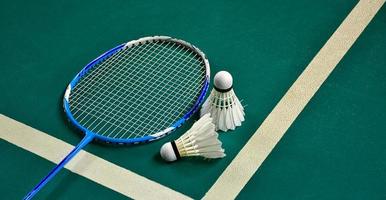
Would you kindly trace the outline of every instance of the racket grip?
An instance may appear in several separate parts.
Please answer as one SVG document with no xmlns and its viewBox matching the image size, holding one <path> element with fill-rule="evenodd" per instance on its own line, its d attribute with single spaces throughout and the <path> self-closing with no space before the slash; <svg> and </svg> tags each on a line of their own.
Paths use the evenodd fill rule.
<svg viewBox="0 0 386 200">
<path fill-rule="evenodd" d="M 84 138 L 82 140 L 66 157 L 50 171 L 48 175 L 39 182 L 23 199 L 25 200 L 29 200 L 33 198 L 54 176 L 74 157 L 81 149 L 89 143 L 91 142 L 94 137 L 92 134 L 86 134 Z"/>
</svg>

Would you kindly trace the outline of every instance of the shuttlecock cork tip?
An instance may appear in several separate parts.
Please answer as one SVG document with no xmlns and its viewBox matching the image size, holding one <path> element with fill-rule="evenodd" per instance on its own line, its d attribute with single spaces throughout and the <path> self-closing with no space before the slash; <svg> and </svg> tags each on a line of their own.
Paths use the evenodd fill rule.
<svg viewBox="0 0 386 200">
<path fill-rule="evenodd" d="M 171 162 L 176 161 L 180 157 L 177 149 L 176 148 L 174 141 L 173 142 L 169 142 L 164 144 L 161 148 L 160 150 L 160 154 L 163 159 L 168 162 Z"/>
<path fill-rule="evenodd" d="M 221 71 L 217 73 L 216 74 L 214 78 L 214 86 L 217 91 L 222 92 L 226 92 L 232 89 L 233 81 L 233 79 L 230 73 L 226 71 Z"/>
</svg>

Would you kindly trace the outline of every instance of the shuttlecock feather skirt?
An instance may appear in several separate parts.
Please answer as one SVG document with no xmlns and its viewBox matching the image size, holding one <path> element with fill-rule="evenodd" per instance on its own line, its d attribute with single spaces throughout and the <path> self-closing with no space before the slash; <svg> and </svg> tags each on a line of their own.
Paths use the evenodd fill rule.
<svg viewBox="0 0 386 200">
<path fill-rule="evenodd" d="M 244 115 L 245 115 L 243 107 L 236 95 L 233 89 L 232 89 L 227 92 L 221 92 L 213 89 L 210 95 L 204 103 L 201 109 L 200 114 L 202 116 L 208 113 L 210 113 L 213 119 L 213 122 L 215 125 L 216 130 L 223 130 L 221 131 L 234 130 L 237 126 L 241 126 L 241 123 L 245 120 Z"/>
</svg>

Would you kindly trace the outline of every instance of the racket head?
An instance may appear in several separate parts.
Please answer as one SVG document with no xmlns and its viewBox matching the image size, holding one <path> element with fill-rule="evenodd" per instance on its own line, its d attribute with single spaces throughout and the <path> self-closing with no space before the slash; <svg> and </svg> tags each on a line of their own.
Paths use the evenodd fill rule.
<svg viewBox="0 0 386 200">
<path fill-rule="evenodd" d="M 202 103 L 209 87 L 210 75 L 210 66 L 208 60 L 203 52 L 196 47 L 185 41 L 165 36 L 154 36 L 150 37 L 146 37 L 131 41 L 117 46 L 104 53 L 86 65 L 73 79 L 66 88 L 63 99 L 63 104 L 66 115 L 71 123 L 87 135 L 92 135 L 95 139 L 109 143 L 122 144 L 134 144 L 152 141 L 160 138 L 170 133 L 180 126 L 194 114 Z M 80 84 L 87 85 L 87 77 L 90 85 L 93 77 L 94 81 L 98 79 L 98 75 L 95 71 L 103 66 L 109 67 L 105 63 L 114 64 L 114 58 L 117 63 L 120 57 L 118 56 L 119 52 L 130 50 L 132 51 L 127 60 L 131 58 L 135 58 L 138 53 L 141 53 L 142 58 L 146 53 L 141 52 L 146 50 L 150 55 L 155 55 L 155 52 L 149 53 L 148 46 L 144 45 L 156 45 L 162 46 L 167 50 L 160 50 L 158 46 L 153 47 L 158 55 L 163 55 L 159 57 L 157 62 L 163 59 L 171 59 L 169 58 L 165 58 L 165 54 L 169 57 L 175 57 L 174 54 L 162 52 L 165 51 L 170 51 L 169 47 L 173 49 L 173 51 L 183 52 L 180 56 L 187 56 L 183 59 L 189 59 L 189 63 L 185 60 L 182 62 L 185 62 L 184 66 L 181 64 L 176 67 L 182 68 L 188 64 L 198 68 L 196 71 L 201 71 L 201 74 L 195 74 L 191 77 L 201 78 L 197 88 L 192 93 L 197 92 L 193 95 L 189 95 L 189 90 L 186 94 L 192 99 L 188 107 L 180 110 L 184 110 L 177 116 L 179 117 L 174 116 L 173 119 L 167 119 L 174 121 L 165 123 L 170 125 L 160 128 L 154 128 L 155 132 L 149 131 L 144 134 L 128 133 L 131 135 L 127 137 L 127 133 L 122 133 L 118 131 L 114 132 L 118 127 L 114 127 L 114 130 L 110 130 L 111 128 L 92 127 L 88 124 L 83 123 L 79 115 L 75 113 L 82 109 L 77 110 L 76 105 L 80 104 L 72 103 L 75 98 L 81 99 L 81 96 L 86 95 L 93 95 L 91 94 L 80 94 L 80 88 L 77 97 L 75 93 Z M 110 111 L 118 115 L 109 118 L 117 118 L 125 121 L 118 123 L 125 127 L 125 123 L 130 116 L 119 116 L 121 113 Z M 184 87 L 188 88 L 190 81 L 185 83 L 176 83 L 176 86 L 182 94 Z M 136 73 L 139 75 L 138 79 L 145 79 L 147 77 L 141 73 Z M 173 105 L 167 104 L 169 102 L 162 101 L 169 106 L 164 109 L 173 109 Z M 124 86 L 131 87 L 139 83 L 129 83 Z M 149 61 L 141 61 L 141 65 L 149 65 Z M 122 93 L 119 97 L 126 97 L 131 98 L 126 94 Z M 166 74 L 159 72 L 153 72 L 161 76 Z M 124 98 L 118 99 L 118 103 L 125 100 Z M 83 103 L 91 104 L 87 100 L 83 100 Z M 158 69 L 162 68 L 161 64 L 157 65 Z M 134 49 L 138 49 L 143 48 L 134 53 Z M 180 60 L 172 62 L 178 64 Z M 192 60 L 197 64 L 190 64 Z M 165 79 L 161 79 L 161 86 L 162 84 Z M 92 85 L 86 86 L 84 88 L 92 87 Z M 107 135 L 108 130 L 113 131 Z M 103 95 L 99 90 L 104 90 L 99 88 L 98 92 Z M 190 79 L 186 75 L 184 79 Z M 184 104 L 179 102 L 174 102 L 177 104 Z M 190 99 L 183 101 L 187 102 L 190 101 Z M 130 88 L 126 89 L 126 91 L 130 91 Z M 103 107 L 103 103 L 99 103 L 102 107 Z M 125 109 L 125 113 L 130 112 Z M 120 54 L 120 56 L 126 53 L 125 52 Z M 116 65 L 111 68 L 117 68 Z M 131 102 L 128 100 L 125 104 Z M 154 66 L 155 62 L 150 65 Z M 167 76 L 172 74 L 171 71 Z M 166 80 L 171 82 L 174 80 Z M 179 80 L 176 82 L 184 82 Z M 114 86 L 111 90 L 115 90 Z M 102 118 L 107 116 L 99 116 Z M 182 59 L 177 56 L 177 59 Z M 109 69 L 113 72 L 114 69 Z M 177 69 L 170 69 L 175 71 Z M 165 83 L 164 87 L 168 85 Z M 142 102 L 139 100 L 135 102 Z M 103 81 L 103 78 L 99 78 Z M 152 118 L 152 116 L 147 117 Z"/>
</svg>

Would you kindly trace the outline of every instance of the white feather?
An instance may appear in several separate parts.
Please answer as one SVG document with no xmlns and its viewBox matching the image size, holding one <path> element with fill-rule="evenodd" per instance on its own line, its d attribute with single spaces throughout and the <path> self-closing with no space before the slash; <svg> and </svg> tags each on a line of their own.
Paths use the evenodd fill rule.
<svg viewBox="0 0 386 200">
<path fill-rule="evenodd" d="M 241 126 L 242 122 L 245 120 L 244 115 L 245 117 L 244 109 L 242 105 L 236 95 L 233 89 L 227 92 L 220 92 L 214 89 L 213 89 L 210 94 L 208 98 L 204 103 L 200 111 L 200 115 L 203 116 L 208 113 L 210 113 L 213 119 L 213 123 L 215 124 L 215 129 L 225 131 L 230 130 L 234 130 L 236 127 Z"/>
<path fill-rule="evenodd" d="M 218 134 L 215 130 L 215 126 L 212 121 L 213 120 L 210 116 L 210 114 L 205 114 L 191 128 L 178 139 L 175 141 L 176 145 L 181 157 L 192 156 L 201 156 L 207 158 L 220 158 L 225 156 L 224 150 L 221 142 L 218 138 Z"/>
</svg>

